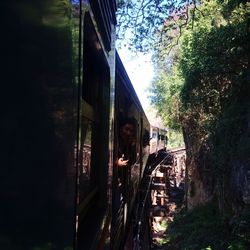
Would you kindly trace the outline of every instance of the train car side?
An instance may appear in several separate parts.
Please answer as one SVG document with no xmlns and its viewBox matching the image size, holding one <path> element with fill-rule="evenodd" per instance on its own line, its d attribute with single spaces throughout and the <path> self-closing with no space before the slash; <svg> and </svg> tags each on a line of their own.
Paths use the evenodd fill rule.
<svg viewBox="0 0 250 250">
<path fill-rule="evenodd" d="M 109 139 L 112 129 L 112 116 L 110 98 L 113 92 L 115 52 L 114 46 L 115 24 L 115 1 L 110 0 L 96 1 L 61 1 L 57 0 L 49 1 L 14 0 L 14 1 L 1 1 L 1 13 L 2 33 L 4 37 L 0 42 L 2 63 L 1 68 L 1 101 L 2 113 L 1 146 L 0 209 L 0 249 L 92 249 L 103 248 L 108 237 L 108 230 L 111 218 L 111 193 L 110 176 L 112 176 L 112 146 Z"/>
<path fill-rule="evenodd" d="M 1 131 L 2 139 L 0 189 L 1 204 L 0 209 L 0 249 L 77 249 L 121 249 L 125 244 L 129 249 L 132 245 L 132 221 L 136 205 L 139 185 L 141 181 L 149 153 L 149 143 L 150 125 L 118 55 L 115 50 L 115 17 L 116 5 L 114 0 L 90 1 L 38 1 L 25 0 L 21 1 L 1 1 L 1 14 L 4 38 L 0 42 L 3 61 L 1 78 L 3 82 L 1 99 L 3 127 Z M 121 144 L 120 137 L 121 125 L 127 118 L 133 123 L 133 131 L 129 137 L 129 147 Z M 122 168 L 117 165 L 120 152 L 126 165 Z"/>
<path fill-rule="evenodd" d="M 110 247 L 109 242 L 110 235 L 109 231 L 111 220 L 112 193 L 111 188 L 113 169 L 112 152 L 113 154 L 113 134 L 112 129 L 114 112 L 112 98 L 114 94 L 114 74 L 115 52 L 114 46 L 115 6 L 113 1 L 105 1 L 100 2 L 90 1 L 90 5 L 83 6 L 82 25 L 83 38 L 82 45 L 82 64 L 80 64 L 82 75 L 82 84 L 79 88 L 78 125 L 78 138 L 77 163 L 78 167 L 77 200 L 77 228 L 76 249 L 101 249 Z"/>
<path fill-rule="evenodd" d="M 115 115 L 114 158 L 115 166 L 114 164 L 113 189 L 113 208 L 112 235 L 113 249 L 122 249 L 122 246 L 127 245 L 129 250 L 132 246 L 132 223 L 131 223 L 133 211 L 135 207 L 137 193 L 149 153 L 149 123 L 127 74 L 117 53 L 116 58 L 116 75 L 115 98 Z M 122 148 L 121 127 L 126 123 L 131 123 L 134 129 L 134 145 L 127 146 L 129 153 L 125 152 L 121 152 L 128 161 L 127 166 L 123 167 L 117 166 L 116 162 L 119 157 L 119 152 Z"/>
<path fill-rule="evenodd" d="M 150 153 L 157 153 L 158 151 L 163 149 L 167 147 L 167 143 L 168 139 L 167 134 L 167 130 L 166 128 L 162 128 L 155 126 L 151 125 L 150 128 Z"/>
</svg>

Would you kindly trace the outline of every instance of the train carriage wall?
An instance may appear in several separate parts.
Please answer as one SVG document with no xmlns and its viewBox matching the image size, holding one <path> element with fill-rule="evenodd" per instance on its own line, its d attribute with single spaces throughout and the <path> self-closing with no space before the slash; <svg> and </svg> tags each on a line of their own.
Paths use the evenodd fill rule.
<svg viewBox="0 0 250 250">
<path fill-rule="evenodd" d="M 19 1 L 4 1 L 0 3 L 1 10 L 2 38 L 0 42 L 1 57 L 2 61 L 1 68 L 1 153 L 0 196 L 1 200 L 0 213 L 0 249 L 33 249 L 37 248 L 72 249 L 75 245 L 76 207 L 79 197 L 79 168 L 86 166 L 86 160 L 80 165 L 83 129 L 89 128 L 83 117 L 84 108 L 88 114 L 93 115 L 88 100 L 84 101 L 85 94 L 82 90 L 84 85 L 88 80 L 83 74 L 85 53 L 84 40 L 86 35 L 87 23 L 94 26 L 94 31 L 89 30 L 90 35 L 96 33 L 99 41 L 94 49 L 95 58 L 99 52 L 107 62 L 99 70 L 106 80 L 96 97 L 103 100 L 109 99 L 112 76 L 112 64 L 114 60 L 114 50 L 113 41 L 115 21 L 115 1 L 90 1 L 90 5 L 85 1 L 61 1 L 57 0 L 33 1 L 29 0 Z M 109 136 L 109 113 L 110 103 L 104 102 L 104 111 L 99 118 L 106 120 L 101 123 L 102 131 L 92 137 L 101 136 L 105 139 Z M 107 183 L 102 179 L 96 176 L 93 181 L 102 183 L 97 188 L 101 199 L 106 198 L 99 187 L 105 187 L 104 192 L 108 192 Z M 103 173 L 107 175 L 109 158 L 106 156 L 101 159 L 106 168 L 101 168 Z M 101 23 L 105 23 L 105 27 L 101 27 Z M 105 147 L 106 142 L 99 147 Z M 91 129 L 96 128 L 93 123 Z M 101 163 L 95 162 L 96 166 Z"/>
</svg>

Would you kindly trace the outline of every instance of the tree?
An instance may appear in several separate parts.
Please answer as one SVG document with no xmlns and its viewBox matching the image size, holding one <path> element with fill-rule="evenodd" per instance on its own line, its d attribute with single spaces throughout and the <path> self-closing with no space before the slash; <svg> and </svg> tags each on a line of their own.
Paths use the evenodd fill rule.
<svg viewBox="0 0 250 250">
<path fill-rule="evenodd" d="M 119 0 L 118 3 L 117 21 L 118 19 L 118 33 L 117 31 L 118 41 L 122 41 L 126 37 L 129 42 L 129 47 L 131 50 L 143 52 L 150 50 L 158 44 L 168 46 L 174 43 L 178 42 L 178 38 L 181 34 L 182 27 L 186 25 L 190 19 L 189 14 L 189 6 L 196 6 L 196 0 L 130 0 Z"/>
</svg>

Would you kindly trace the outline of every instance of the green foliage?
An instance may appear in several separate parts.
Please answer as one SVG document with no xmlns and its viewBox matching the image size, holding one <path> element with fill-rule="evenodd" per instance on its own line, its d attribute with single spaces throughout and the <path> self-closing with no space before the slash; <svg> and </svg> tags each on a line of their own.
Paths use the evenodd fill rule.
<svg viewBox="0 0 250 250">
<path fill-rule="evenodd" d="M 202 1 L 200 8 L 202 15 L 196 15 L 197 23 L 194 24 L 192 31 L 187 31 L 184 35 L 182 41 L 180 60 L 180 66 L 185 82 L 181 91 L 181 117 L 181 121 L 185 131 L 187 131 L 193 152 L 197 149 L 196 154 L 202 142 L 206 138 L 211 137 L 213 142 L 214 165 L 214 172 L 212 173 L 215 177 L 217 182 L 217 191 L 220 202 L 230 207 L 232 200 L 230 193 L 230 181 L 233 163 L 237 160 L 242 162 L 246 161 L 250 146 L 249 136 L 247 130 L 247 117 L 249 113 L 250 101 L 250 95 L 247 76 L 248 60 L 249 49 L 248 44 L 249 3 L 245 4 L 235 5 L 235 8 L 229 8 L 227 4 L 216 1 Z M 226 14 L 230 12 L 230 16 Z"/>
<path fill-rule="evenodd" d="M 155 57 L 157 68 L 157 75 L 152 82 L 151 95 L 152 103 L 156 106 L 166 125 L 171 128 L 180 131 L 180 123 L 183 127 L 192 125 L 200 131 L 192 130 L 193 135 L 201 139 L 205 138 L 211 131 L 218 116 L 221 111 L 223 99 L 227 98 L 230 82 L 232 80 L 224 75 L 232 70 L 227 66 L 235 63 L 231 60 L 237 61 L 238 58 L 232 58 L 229 54 L 237 54 L 233 48 L 239 48 L 237 41 L 245 41 L 240 37 L 235 39 L 242 27 L 239 28 L 239 18 L 236 29 L 233 25 L 225 26 L 227 22 L 224 18 L 221 12 L 222 6 L 218 7 L 218 1 L 203 1 L 198 11 L 197 7 L 190 9 L 190 15 L 196 11 L 193 23 L 189 23 L 183 32 L 180 41 L 179 49 L 174 50 L 172 54 L 165 59 L 166 49 L 164 45 L 155 49 Z M 244 28 L 240 35 L 244 37 Z M 235 19 L 232 15 L 231 20 Z M 238 12 L 242 13 L 242 10 Z"/>
<path fill-rule="evenodd" d="M 171 130 L 171 128 L 168 132 L 168 145 L 167 145 L 169 149 L 172 148 L 176 148 L 184 146 L 184 141 L 182 132 L 177 130 Z"/>
<path fill-rule="evenodd" d="M 166 126 L 170 128 L 175 130 L 180 131 L 179 114 L 179 108 L 180 104 L 179 95 L 183 81 L 178 73 L 177 69 L 173 67 L 172 71 L 167 74 L 165 72 L 161 72 L 154 78 L 152 82 L 152 86 L 150 90 L 151 94 L 151 100 L 152 104 L 156 107 L 164 122 Z"/>
<path fill-rule="evenodd" d="M 205 249 L 210 246 L 213 249 L 226 249 L 225 246 L 227 238 L 227 231 L 223 223 L 224 223 L 218 212 L 218 208 L 212 204 L 208 204 L 203 206 L 198 207 L 193 210 L 184 213 L 179 215 L 170 226 L 168 233 L 168 237 L 171 239 L 169 244 L 175 244 L 181 240 L 179 249 Z"/>
<path fill-rule="evenodd" d="M 189 9 L 189 16 L 193 16 L 192 20 L 182 30 L 182 35 L 178 41 L 178 48 L 173 49 L 168 56 L 168 49 L 165 45 L 159 46 L 155 49 L 155 56 L 157 75 L 153 82 L 151 96 L 152 102 L 157 108 L 167 126 L 174 129 L 182 128 L 185 133 L 185 142 L 188 142 L 187 146 L 190 153 L 188 157 L 194 168 L 197 161 L 202 143 L 207 139 L 211 140 L 213 161 L 210 175 L 215 179 L 216 191 L 220 202 L 232 207 L 231 187 L 230 181 L 232 177 L 233 162 L 237 161 L 246 165 L 250 149 L 249 124 L 250 102 L 249 73 L 249 26 L 250 6 L 249 2 L 239 1 L 202 0 L 199 5 Z M 196 196 L 196 191 L 191 195 Z M 232 242 L 232 247 L 236 246 Z"/>
<path fill-rule="evenodd" d="M 161 0 L 152 0 L 148 1 L 140 0 L 118 0 L 117 5 L 118 9 L 117 14 L 118 29 L 117 30 L 118 43 L 122 43 L 125 37 L 129 42 L 128 46 L 130 50 L 141 51 L 147 51 L 152 49 L 152 48 L 159 40 L 161 44 L 170 45 L 173 41 L 172 28 L 175 28 L 177 32 L 179 26 L 186 23 L 187 18 L 187 7 L 192 3 L 196 3 L 196 1 L 176 0 L 169 1 Z M 171 27 L 169 30 L 167 21 L 175 18 L 175 22 L 171 23 Z"/>
<path fill-rule="evenodd" d="M 230 97 L 230 91 L 236 76 L 241 74 L 243 64 L 246 64 L 246 58 L 243 58 L 242 51 L 246 46 L 246 23 L 239 21 L 240 17 L 235 24 L 228 20 L 226 26 L 221 13 L 220 18 L 217 9 L 210 9 L 210 15 L 204 17 L 200 17 L 199 22 L 192 31 L 183 37 L 182 51 L 181 57 L 180 66 L 185 82 L 182 92 L 182 98 L 183 106 L 186 111 L 195 109 L 193 108 L 198 106 L 199 112 L 197 118 L 203 125 L 213 121 L 217 118 L 226 99 Z M 212 15 L 216 17 L 216 22 L 209 17 Z M 235 20 L 232 17 L 232 22 Z M 206 11 L 206 4 L 204 8 Z"/>
<path fill-rule="evenodd" d="M 189 211 L 182 211 L 174 220 L 169 226 L 166 239 L 165 249 L 177 249 L 173 247 L 178 246 L 178 249 L 194 250 L 207 249 L 219 250 L 234 249 L 239 249 L 246 250 L 249 243 L 247 240 L 248 235 L 248 231 L 245 229 L 241 231 L 241 236 L 233 231 L 228 224 L 227 220 L 221 215 L 215 201 L 201 206 Z M 239 221 L 243 221 L 242 219 Z"/>
</svg>

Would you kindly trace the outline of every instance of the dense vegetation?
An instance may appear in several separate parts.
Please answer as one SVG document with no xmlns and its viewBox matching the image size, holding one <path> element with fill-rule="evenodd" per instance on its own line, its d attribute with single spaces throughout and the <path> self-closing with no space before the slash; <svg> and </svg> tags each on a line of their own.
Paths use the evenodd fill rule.
<svg viewBox="0 0 250 250">
<path fill-rule="evenodd" d="M 214 0 L 212 1 L 202 1 L 192 20 L 187 26 L 180 39 L 179 46 L 166 57 L 166 50 L 164 46 L 156 51 L 157 68 L 158 72 L 153 82 L 152 93 L 152 101 L 157 107 L 165 122 L 172 128 L 177 130 L 181 127 L 184 131 L 186 142 L 192 155 L 197 159 L 202 143 L 209 142 L 216 159 L 216 174 L 220 173 L 219 177 L 223 179 L 226 171 L 223 167 L 227 168 L 227 162 L 237 155 L 243 160 L 249 150 L 249 135 L 243 133 L 250 133 L 247 129 L 249 109 L 249 90 L 248 61 L 249 49 L 248 45 L 249 21 L 249 4 L 230 2 L 226 4 Z M 189 16 L 192 16 L 192 9 Z"/>
<path fill-rule="evenodd" d="M 249 221 L 250 214 L 248 210 L 244 210 L 240 219 L 234 219 L 229 225 L 227 218 L 222 216 L 221 215 L 216 204 L 211 202 L 205 205 L 201 205 L 190 211 L 186 212 L 182 212 L 178 214 L 173 223 L 170 223 L 167 228 L 167 236 L 162 245 L 164 245 L 166 250 L 184 249 L 189 250 L 222 250 L 226 249 L 231 250 L 246 250 L 249 244 L 250 228 L 246 221 Z M 245 220 L 245 224 L 241 222 Z"/>
<path fill-rule="evenodd" d="M 152 90 L 152 101 L 157 107 L 168 126 L 174 129 L 178 129 L 182 126 L 191 122 L 193 126 L 199 128 L 200 139 L 210 133 L 215 121 L 221 113 L 223 107 L 230 98 L 235 93 L 232 88 L 237 88 L 237 93 L 241 88 L 241 84 L 246 86 L 246 82 L 247 60 L 247 31 L 248 11 L 245 5 L 241 5 L 235 9 L 227 10 L 228 6 L 215 1 L 202 1 L 199 7 L 199 11 L 183 32 L 179 45 L 171 54 L 166 56 L 167 49 L 163 46 L 157 49 L 155 55 L 157 74 L 153 82 Z M 237 81 L 237 86 L 233 85 Z"/>
<path fill-rule="evenodd" d="M 152 101 L 157 107 L 165 122 L 171 127 L 178 130 L 180 126 L 184 132 L 188 156 L 187 166 L 190 178 L 189 183 L 189 200 L 192 207 L 216 197 L 220 212 L 224 216 L 229 214 L 228 223 L 231 223 L 232 216 L 240 216 L 249 206 L 248 198 L 249 188 L 249 178 L 247 170 L 249 166 L 250 138 L 249 124 L 250 104 L 250 91 L 248 62 L 249 54 L 249 3 L 241 3 L 234 1 L 223 3 L 216 0 L 209 1 L 203 0 L 197 9 L 194 18 L 190 21 L 179 40 L 179 44 L 166 58 L 167 50 L 164 46 L 156 51 L 156 58 L 158 73 L 153 83 L 152 92 Z M 231 245 L 227 244 L 220 246 L 216 243 L 211 249 L 227 249 L 247 249 L 249 242 L 242 243 L 236 236 L 236 242 Z M 204 240 L 209 236 L 202 237 L 203 226 L 199 226 L 199 233 L 195 236 Z M 245 238 L 249 231 L 245 227 L 241 236 Z M 201 249 L 193 247 L 187 248 L 183 245 L 183 249 Z M 227 237 L 233 237 L 232 229 Z M 243 222 L 250 224 L 249 218 Z M 192 9 L 189 16 L 192 16 Z M 208 221 L 204 224 L 209 225 Z"/>
</svg>

